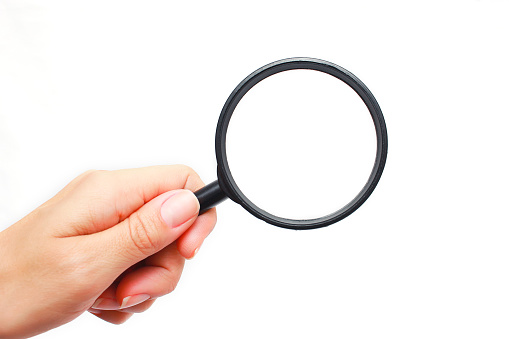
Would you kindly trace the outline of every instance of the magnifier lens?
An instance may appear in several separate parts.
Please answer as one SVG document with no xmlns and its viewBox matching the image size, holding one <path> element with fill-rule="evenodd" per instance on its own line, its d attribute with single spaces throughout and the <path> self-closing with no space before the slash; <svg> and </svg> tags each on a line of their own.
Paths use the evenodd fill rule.
<svg viewBox="0 0 509 339">
<path fill-rule="evenodd" d="M 342 81 L 328 74 L 316 70 L 297 69 L 275 74 L 259 82 L 244 95 L 236 107 L 230 121 L 226 135 L 226 155 L 231 174 L 238 187 L 251 202 L 264 211 L 279 217 L 291 219 L 312 219 L 325 216 L 348 204 L 362 189 L 368 180 L 375 162 L 377 147 L 377 139 L 372 117 L 366 105 L 356 92 Z"/>
<path fill-rule="evenodd" d="M 375 188 L 382 174 L 386 161 L 388 144 L 386 126 L 380 107 L 367 87 L 351 73 L 339 66 L 324 60 L 309 58 L 290 58 L 273 62 L 260 68 L 241 81 L 226 100 L 218 120 L 215 142 L 218 179 L 194 193 L 200 202 L 200 214 L 205 212 L 227 198 L 236 202 L 254 216 L 275 226 L 298 230 L 313 229 L 328 226 L 341 220 L 353 213 L 366 201 Z M 367 119 L 366 108 L 371 120 Z"/>
</svg>

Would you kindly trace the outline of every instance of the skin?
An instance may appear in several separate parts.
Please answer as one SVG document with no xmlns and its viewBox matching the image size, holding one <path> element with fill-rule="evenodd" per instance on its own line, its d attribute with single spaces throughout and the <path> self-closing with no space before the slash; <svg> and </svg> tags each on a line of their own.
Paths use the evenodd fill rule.
<svg viewBox="0 0 509 339">
<path fill-rule="evenodd" d="M 185 260 L 193 257 L 216 223 L 215 208 L 198 217 L 199 203 L 191 192 L 205 186 L 197 174 L 189 167 L 177 165 L 113 171 L 89 171 L 76 178 L 54 197 L 15 224 L 0 233 L 0 299 L 2 303 L 0 310 L 0 338 L 21 338 L 35 335 L 67 323 L 87 311 L 106 321 L 116 324 L 123 323 L 134 314 L 147 310 L 157 298 L 171 292 L 175 288 L 183 270 Z"/>
</svg>

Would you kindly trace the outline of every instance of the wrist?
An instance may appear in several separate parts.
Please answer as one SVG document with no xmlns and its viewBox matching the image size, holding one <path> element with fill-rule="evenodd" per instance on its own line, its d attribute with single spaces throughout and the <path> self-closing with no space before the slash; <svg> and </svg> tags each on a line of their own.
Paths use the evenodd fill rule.
<svg viewBox="0 0 509 339">
<path fill-rule="evenodd" d="M 0 258 L 2 258 L 0 261 L 0 299 L 2 300 L 2 304 L 0 308 L 0 338 L 16 338 L 13 332 L 14 326 L 14 319 L 12 319 L 12 312 L 10 310 L 12 306 L 8 296 L 11 294 L 9 281 L 12 281 L 12 276 L 10 252 L 7 247 L 8 247 L 7 235 L 9 229 L 0 232 Z"/>
<path fill-rule="evenodd" d="M 24 320 L 26 321 L 26 317 L 19 305 L 24 304 L 22 300 L 17 300 L 17 298 L 22 297 L 24 287 L 19 278 L 20 268 L 16 263 L 15 258 L 20 255 L 20 250 L 16 244 L 16 230 L 20 225 L 15 224 L 0 233 L 0 298 L 1 302 L 0 313 L 0 338 L 5 339 L 23 338 L 27 337 L 27 333 L 22 332 Z"/>
</svg>

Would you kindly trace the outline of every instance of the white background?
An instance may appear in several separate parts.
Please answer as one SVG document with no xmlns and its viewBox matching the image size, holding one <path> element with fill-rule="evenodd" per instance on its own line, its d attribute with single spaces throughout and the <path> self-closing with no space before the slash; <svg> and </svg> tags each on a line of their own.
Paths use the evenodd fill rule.
<svg viewBox="0 0 509 339">
<path fill-rule="evenodd" d="M 217 117 L 227 96 L 240 80 L 258 67 L 275 60 L 295 56 L 310 56 L 332 61 L 355 73 L 373 92 L 384 112 L 389 132 L 389 154 L 386 169 L 372 197 L 353 215 L 332 227 L 300 233 L 273 227 L 258 220 L 230 201 L 219 207 L 219 222 L 196 258 L 189 262 L 177 290 L 122 326 L 109 325 L 89 314 L 39 337 L 44 338 L 166 337 L 171 338 L 507 338 L 509 334 L 509 225 L 507 214 L 509 202 L 508 65 L 509 3 L 501 0 L 412 1 L 180 1 L 0 1 L 0 229 L 9 226 L 56 193 L 65 184 L 86 169 L 114 169 L 162 164 L 183 163 L 193 166 L 207 183 L 215 179 L 214 135 Z"/>
</svg>

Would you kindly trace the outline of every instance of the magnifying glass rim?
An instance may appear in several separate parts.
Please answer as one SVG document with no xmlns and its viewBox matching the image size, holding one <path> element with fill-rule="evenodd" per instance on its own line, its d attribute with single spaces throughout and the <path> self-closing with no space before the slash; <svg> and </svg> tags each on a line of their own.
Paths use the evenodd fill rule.
<svg viewBox="0 0 509 339">
<path fill-rule="evenodd" d="M 260 68 L 244 79 L 232 92 L 226 102 L 219 117 L 216 133 L 215 145 L 218 168 L 218 179 L 221 189 L 233 200 L 238 203 L 254 216 L 271 224 L 280 227 L 298 230 L 320 228 L 338 222 L 351 214 L 361 206 L 371 194 L 379 181 L 385 165 L 387 155 L 388 141 L 387 132 L 384 117 L 376 100 L 367 87 L 356 77 L 345 69 L 328 61 L 312 58 L 288 58 L 271 63 Z M 229 123 L 236 107 L 245 94 L 258 83 L 270 76 L 281 72 L 298 69 L 306 69 L 318 71 L 331 75 L 342 81 L 354 90 L 361 98 L 367 107 L 373 120 L 375 127 L 377 139 L 377 149 L 375 161 L 372 171 L 365 185 L 351 201 L 338 210 L 325 216 L 311 219 L 292 219 L 276 216 L 260 208 L 246 197 L 236 183 L 229 168 L 226 152 L 226 136 Z"/>
</svg>

